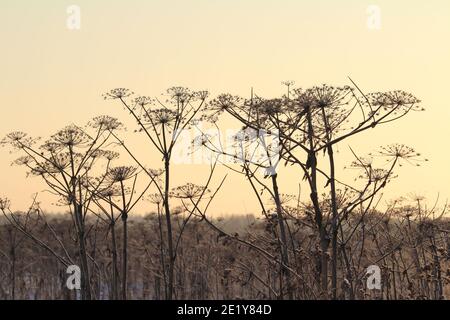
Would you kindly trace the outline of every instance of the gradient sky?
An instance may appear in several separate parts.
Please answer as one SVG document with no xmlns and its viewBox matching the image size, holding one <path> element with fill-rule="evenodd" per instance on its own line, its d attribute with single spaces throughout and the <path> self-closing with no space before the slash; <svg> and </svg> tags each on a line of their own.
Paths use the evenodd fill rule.
<svg viewBox="0 0 450 320">
<path fill-rule="evenodd" d="M 126 119 L 126 113 L 112 101 L 103 101 L 101 94 L 111 88 L 126 87 L 144 95 L 158 95 L 172 85 L 182 85 L 197 89 L 208 89 L 214 95 L 224 92 L 247 95 L 252 87 L 265 97 L 279 96 L 284 90 L 280 81 L 291 79 L 303 87 L 325 83 L 336 85 L 348 84 L 348 75 L 366 92 L 400 89 L 413 93 L 423 101 L 426 112 L 412 114 L 396 123 L 351 141 L 351 146 L 362 155 L 383 144 L 399 142 L 413 146 L 430 160 L 424 167 L 403 167 L 398 172 L 399 178 L 386 189 L 386 199 L 411 193 L 424 194 L 432 203 L 439 193 L 443 202 L 450 196 L 449 141 L 450 136 L 448 94 L 450 67 L 450 4 L 449 0 L 411 1 L 372 1 L 228 0 L 77 1 L 45 0 L 37 1 L 1 0 L 0 5 L 0 95 L 0 137 L 13 130 L 22 130 L 36 136 L 46 136 L 69 123 L 84 124 L 95 115 L 108 114 Z M 17 209 L 28 205 L 32 193 L 44 189 L 38 179 L 25 178 L 24 168 L 9 166 L 15 156 L 0 148 L 0 195 L 10 197 Z M 216 204 L 215 212 L 256 212 L 256 201 L 241 176 L 231 174 Z M 201 183 L 207 179 L 206 166 L 191 165 L 174 168 L 174 185 L 190 181 Z M 81 8 L 81 30 L 71 31 L 66 28 L 66 8 L 73 3 Z M 379 31 L 367 29 L 367 7 L 372 4 L 380 6 L 382 23 Z M 284 180 L 285 192 L 295 192 L 300 175 L 291 174 Z M 341 147 L 340 167 L 348 164 L 347 145 Z M 160 167 L 159 159 L 148 153 L 149 166 Z M 226 171 L 219 170 L 215 184 Z M 135 148 L 143 149 L 139 141 L 135 139 Z"/>
</svg>

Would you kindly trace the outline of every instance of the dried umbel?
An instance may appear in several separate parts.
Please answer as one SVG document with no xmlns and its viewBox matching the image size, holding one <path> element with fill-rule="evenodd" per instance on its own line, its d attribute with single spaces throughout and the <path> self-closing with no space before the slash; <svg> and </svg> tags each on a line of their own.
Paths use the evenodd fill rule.
<svg viewBox="0 0 450 320">
<path fill-rule="evenodd" d="M 137 97 L 132 101 L 135 105 L 140 107 L 142 108 L 146 107 L 146 106 L 154 103 L 154 99 L 150 98 L 152 97 L 144 96 L 140 96 L 138 97 Z"/>
<path fill-rule="evenodd" d="M 88 153 L 89 159 L 90 161 L 86 162 L 84 167 L 86 171 L 89 171 L 90 167 L 89 163 L 93 163 L 95 161 L 93 160 L 104 159 L 108 161 L 106 162 L 110 162 L 120 157 L 120 154 L 117 152 L 109 150 L 96 149 Z"/>
<path fill-rule="evenodd" d="M 100 130 L 114 131 L 123 127 L 123 124 L 117 119 L 113 117 L 105 115 L 101 115 L 103 116 L 98 116 L 94 118 L 90 124 L 92 128 L 97 128 Z"/>
<path fill-rule="evenodd" d="M 119 186 L 115 185 L 110 185 L 100 189 L 98 192 L 98 196 L 102 198 L 111 198 L 118 197 L 122 195 L 122 192 Z"/>
<path fill-rule="evenodd" d="M 285 111 L 284 108 L 284 101 L 281 99 L 259 99 L 253 104 L 254 110 L 259 114 L 257 115 L 266 116 L 276 116 L 281 114 Z"/>
<path fill-rule="evenodd" d="M 193 184 L 194 183 L 187 183 L 187 184 L 172 189 L 172 191 L 170 194 L 172 197 L 180 199 L 197 199 L 206 194 L 210 192 L 206 187 Z"/>
<path fill-rule="evenodd" d="M 330 139 L 344 129 L 344 125 L 348 122 L 348 118 L 354 109 L 354 103 L 348 107 L 355 98 L 352 87 L 347 86 L 341 87 L 330 86 L 325 84 L 321 86 L 315 86 L 304 90 L 300 88 L 293 90 L 293 94 L 291 99 L 287 99 L 285 110 L 289 113 L 289 117 L 285 122 L 287 125 L 288 133 L 296 127 L 300 128 L 294 132 L 304 139 L 308 135 L 310 130 L 313 130 L 314 142 L 321 143 Z"/>
<path fill-rule="evenodd" d="M 286 209 L 292 201 L 296 200 L 296 195 L 286 194 L 283 193 L 279 195 L 280 200 L 279 198 L 280 203 L 283 207 L 283 210 L 286 205 Z M 269 204 L 272 205 L 276 205 L 275 200 L 272 198 L 271 197 Z"/>
<path fill-rule="evenodd" d="M 104 99 L 122 99 L 130 96 L 134 93 L 128 89 L 124 88 L 115 88 L 117 89 L 113 89 L 103 95 Z"/>
<path fill-rule="evenodd" d="M 350 168 L 358 169 L 362 169 L 367 170 L 367 169 L 372 167 L 373 163 L 373 158 L 369 157 L 358 157 L 358 159 L 353 161 L 350 166 Z"/>
<path fill-rule="evenodd" d="M 5 142 L 12 142 L 10 143 L 20 142 L 24 140 L 27 136 L 27 134 L 23 132 L 17 131 L 16 132 L 12 132 L 6 135 L 6 137 L 2 140 Z"/>
<path fill-rule="evenodd" d="M 393 176 L 392 172 L 389 172 L 388 170 L 376 168 L 366 172 L 365 173 L 364 177 L 371 182 L 375 182 L 374 183 L 378 182 L 382 182 Z"/>
<path fill-rule="evenodd" d="M 52 173 L 50 172 L 58 173 L 56 172 L 61 172 L 68 168 L 72 162 L 76 163 L 78 161 L 76 160 L 81 160 L 82 156 L 82 155 L 77 153 L 75 154 L 71 154 L 67 152 L 62 152 L 52 157 L 51 161 L 47 161 L 44 165 L 47 172 Z"/>
<path fill-rule="evenodd" d="M 147 174 L 148 174 L 155 179 L 160 177 L 164 174 L 164 170 L 162 169 L 146 169 Z"/>
<path fill-rule="evenodd" d="M 61 144 L 56 142 L 50 141 L 51 140 L 47 141 L 42 145 L 39 148 L 44 151 L 48 152 L 52 154 L 57 152 L 59 151 L 63 148 Z"/>
<path fill-rule="evenodd" d="M 206 100 L 209 95 L 209 92 L 205 90 L 201 90 L 203 91 L 197 91 L 193 93 L 193 99 L 197 100 L 201 100 L 202 101 Z"/>
<path fill-rule="evenodd" d="M 80 163 L 82 159 L 82 155 L 78 153 L 60 152 L 61 153 L 54 154 L 49 158 L 41 162 L 37 162 L 36 160 L 29 157 L 21 157 L 15 160 L 13 164 L 19 165 L 23 165 L 27 166 L 30 170 L 30 174 L 37 176 L 41 176 L 52 175 L 59 173 L 66 173 L 66 171 L 70 166 L 72 162 L 75 166 Z"/>
<path fill-rule="evenodd" d="M 315 92 L 311 89 L 304 90 L 300 88 L 293 89 L 293 97 L 290 102 L 289 107 L 289 111 L 298 112 L 299 116 L 303 116 L 307 110 L 312 110 L 317 104 L 317 99 L 315 95 Z"/>
<path fill-rule="evenodd" d="M 0 145 L 10 145 L 15 148 L 20 149 L 24 148 L 25 147 L 29 147 L 34 144 L 35 140 L 30 137 L 25 133 L 20 131 L 16 131 L 8 134 L 1 140 Z"/>
<path fill-rule="evenodd" d="M 289 88 L 290 87 L 295 84 L 295 81 L 291 80 L 284 80 L 286 81 L 282 81 L 281 84 L 284 85 Z"/>
<path fill-rule="evenodd" d="M 417 106 L 421 101 L 411 94 L 407 92 L 399 90 L 395 90 L 397 91 L 393 91 L 382 93 L 372 93 L 367 95 L 370 103 L 374 106 L 378 107 L 382 107 L 386 109 L 395 108 L 400 107 L 411 108 L 418 111 L 424 109 Z"/>
<path fill-rule="evenodd" d="M 153 204 L 160 205 L 165 201 L 160 193 L 153 193 L 155 194 L 151 194 L 148 196 L 149 202 Z"/>
<path fill-rule="evenodd" d="M 136 167 L 130 166 L 117 166 L 119 167 L 114 167 L 109 170 L 106 174 L 105 181 L 110 183 L 112 184 L 125 181 L 135 176 L 137 169 Z"/>
<path fill-rule="evenodd" d="M 422 159 L 421 154 L 417 152 L 412 148 L 403 144 L 392 144 L 387 146 L 381 146 L 378 155 L 388 157 L 386 161 L 390 162 L 391 161 L 403 160 L 403 161 L 413 165 L 420 166 L 420 162 L 428 161 L 428 159 Z M 400 162 L 400 166 L 402 165 Z"/>
<path fill-rule="evenodd" d="M 224 112 L 237 108 L 239 104 L 244 100 L 238 96 L 234 96 L 230 94 L 221 94 L 216 98 L 208 103 L 205 109 L 205 111 L 208 113 L 203 116 L 204 120 L 207 120 L 213 122 L 217 121 L 217 117 Z"/>
<path fill-rule="evenodd" d="M 12 164 L 21 166 L 19 165 L 29 166 L 33 164 L 34 162 L 33 158 L 29 156 L 22 156 L 14 160 Z"/>
<path fill-rule="evenodd" d="M 51 137 L 51 141 L 58 143 L 62 146 L 71 148 L 77 146 L 82 146 L 91 141 L 93 139 L 87 134 L 79 127 L 75 125 L 69 125 L 59 131 Z"/>
<path fill-rule="evenodd" d="M 315 107 L 320 108 L 329 108 L 342 106 L 347 104 L 352 98 L 352 88 L 348 86 L 340 87 L 329 86 L 325 84 L 321 86 L 316 86 L 309 89 L 307 95 L 313 98 L 313 103 Z"/>
<path fill-rule="evenodd" d="M 201 133 L 201 134 L 195 137 L 192 142 L 193 148 L 207 146 L 210 144 L 211 140 L 214 137 L 210 134 L 204 133 Z"/>
<path fill-rule="evenodd" d="M 178 118 L 179 117 L 176 112 L 166 108 L 161 108 L 153 110 L 148 110 L 146 114 L 144 116 L 144 120 L 147 125 L 151 128 L 155 126 L 166 126 L 173 127 L 174 123 Z"/>
<path fill-rule="evenodd" d="M 232 136 L 233 140 L 239 145 L 243 143 L 248 142 L 254 141 L 261 137 L 261 136 L 264 132 L 261 130 L 257 130 L 249 127 L 245 127 Z"/>
<path fill-rule="evenodd" d="M 167 95 L 177 103 L 179 103 L 183 104 L 189 101 L 189 100 L 192 96 L 192 92 L 187 88 L 178 86 L 176 87 L 172 87 L 166 90 L 167 94 Z"/>
<path fill-rule="evenodd" d="M 378 168 L 374 168 L 373 158 L 367 157 L 360 157 L 351 163 L 349 169 L 356 169 L 363 172 L 358 176 L 358 178 L 366 180 L 371 183 L 377 182 L 381 182 L 385 181 L 389 178 L 393 178 L 393 173 L 387 170 Z"/>
</svg>

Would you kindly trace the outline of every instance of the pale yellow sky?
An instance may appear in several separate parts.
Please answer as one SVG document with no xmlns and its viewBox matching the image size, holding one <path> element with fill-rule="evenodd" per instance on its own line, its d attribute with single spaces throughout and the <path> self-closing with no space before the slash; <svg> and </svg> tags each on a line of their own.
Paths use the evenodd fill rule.
<svg viewBox="0 0 450 320">
<path fill-rule="evenodd" d="M 353 148 L 362 153 L 369 152 L 381 144 L 400 142 L 413 146 L 431 160 L 425 167 L 404 167 L 398 172 L 400 177 L 387 188 L 387 199 L 412 192 L 423 194 L 432 202 L 439 192 L 443 201 L 450 196 L 450 171 L 448 167 L 450 127 L 448 123 L 450 113 L 447 103 L 448 78 L 450 73 L 450 19 L 450 3 L 446 0 L 418 1 L 357 1 L 239 0 L 67 1 L 45 1 L 1 0 L 0 5 L 0 95 L 1 137 L 12 130 L 22 130 L 37 136 L 47 136 L 68 123 L 84 124 L 95 115 L 110 114 L 126 120 L 127 114 L 112 101 L 103 101 L 101 94 L 110 88 L 127 87 L 141 94 L 158 95 L 167 87 L 178 85 L 210 90 L 213 96 L 226 91 L 247 96 L 252 86 L 260 94 L 268 97 L 280 95 L 284 90 L 280 84 L 282 80 L 293 79 L 297 85 L 306 87 L 323 83 L 338 85 L 349 84 L 346 76 L 350 76 L 367 92 L 381 90 L 402 89 L 413 93 L 423 101 L 426 112 L 413 114 L 397 123 L 350 142 Z M 9 166 L 14 157 L 3 147 L 0 151 L 0 195 L 6 195 L 19 207 L 26 206 L 33 192 L 44 189 L 38 179 L 25 179 L 24 168 Z M 216 204 L 216 212 L 255 212 L 257 205 L 242 177 L 231 174 Z M 176 166 L 174 186 L 191 180 L 201 184 L 207 177 L 206 167 L 198 165 Z M 66 7 L 74 4 L 81 8 L 81 30 L 71 30 L 66 28 Z M 381 30 L 371 30 L 366 26 L 368 5 L 378 5 L 381 10 Z M 296 191 L 299 173 L 285 172 L 282 192 Z M 348 150 L 341 145 L 340 166 L 348 164 Z M 149 156 L 149 166 L 160 167 L 157 157 Z M 143 149 L 139 140 L 134 140 L 135 148 Z M 216 183 L 227 170 L 219 170 Z"/>
</svg>

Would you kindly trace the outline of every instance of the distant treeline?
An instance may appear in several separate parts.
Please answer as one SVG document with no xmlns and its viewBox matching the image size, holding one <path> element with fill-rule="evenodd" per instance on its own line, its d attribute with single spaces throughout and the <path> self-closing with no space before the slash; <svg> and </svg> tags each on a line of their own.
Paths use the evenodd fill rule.
<svg viewBox="0 0 450 320">
<path fill-rule="evenodd" d="M 367 215 L 356 231 L 359 240 L 346 244 L 348 251 L 340 256 L 338 267 L 339 299 L 439 299 L 450 295 L 450 239 L 446 230 L 450 229 L 449 219 L 413 221 L 408 217 L 392 217 L 386 214 L 377 213 Z M 185 229 L 175 268 L 175 299 L 278 299 L 280 290 L 279 271 L 277 263 L 268 259 L 268 255 L 276 256 L 280 245 L 270 236 L 276 227 L 276 221 L 269 219 L 256 219 L 251 216 L 234 216 L 214 221 L 225 233 L 215 231 L 204 221 L 195 218 Z M 0 299 L 79 299 L 79 291 L 66 289 L 66 281 L 68 277 L 65 266 L 45 248 L 36 245 L 34 241 L 3 220 L 0 229 Z M 161 244 L 159 219 L 156 213 L 129 220 L 128 281 L 128 299 L 164 299 L 166 287 L 161 256 L 166 249 Z M 289 221 L 288 225 L 292 233 L 293 259 L 291 263 L 292 273 L 298 275 L 292 283 L 290 289 L 297 299 L 312 299 L 321 297 L 319 284 L 321 251 L 316 245 L 317 237 L 306 225 L 311 221 L 305 217 L 298 221 Z M 87 248 L 91 273 L 90 277 L 93 299 L 111 299 L 113 295 L 112 258 L 111 237 L 108 226 L 92 218 L 87 221 Z M 71 221 L 63 216 L 49 216 L 36 215 L 28 217 L 29 232 L 44 242 L 59 255 L 78 256 L 78 248 Z M 381 268 L 381 290 L 367 288 L 365 271 L 368 266 L 376 264 Z M 350 229 L 362 218 L 356 215 L 347 218 L 344 229 Z M 174 225 L 180 228 L 183 220 L 175 218 Z M 121 240 L 116 251 L 121 252 Z M 167 233 L 162 224 L 162 232 Z M 119 265 L 122 258 L 119 253 Z"/>
</svg>

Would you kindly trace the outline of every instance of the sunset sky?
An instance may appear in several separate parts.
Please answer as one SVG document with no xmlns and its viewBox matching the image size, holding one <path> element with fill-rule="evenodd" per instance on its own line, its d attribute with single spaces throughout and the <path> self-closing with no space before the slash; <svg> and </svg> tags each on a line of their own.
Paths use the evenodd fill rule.
<svg viewBox="0 0 450 320">
<path fill-rule="evenodd" d="M 412 113 L 408 117 L 341 145 L 338 167 L 343 168 L 350 160 L 348 145 L 363 155 L 382 145 L 397 142 L 412 146 L 430 160 L 422 167 L 402 167 L 397 172 L 399 176 L 385 191 L 385 200 L 412 193 L 425 195 L 432 204 L 439 193 L 442 204 L 450 195 L 449 145 L 450 129 L 450 109 L 448 103 L 450 64 L 450 4 L 449 0 L 411 1 L 407 2 L 348 0 L 344 1 L 258 0 L 224 0 L 80 1 L 44 0 L 38 1 L 2 0 L 0 4 L 0 95 L 0 137 L 14 130 L 25 131 L 34 136 L 48 136 L 68 123 L 84 124 L 96 115 L 109 114 L 122 119 L 132 127 L 126 112 L 113 101 L 104 101 L 101 94 L 112 88 L 127 87 L 140 94 L 156 96 L 171 86 L 178 85 L 210 91 L 212 96 L 225 92 L 248 96 L 251 87 L 263 97 L 276 97 L 284 93 L 283 80 L 296 80 L 296 86 L 307 87 L 318 84 L 347 85 L 349 76 L 366 92 L 401 89 L 412 93 L 421 99 L 426 112 Z M 16 209 L 26 208 L 34 191 L 43 191 L 44 185 L 36 178 L 26 178 L 24 168 L 9 165 L 15 157 L 5 148 L 0 148 L 0 196 L 8 196 Z M 241 176 L 231 173 L 215 203 L 214 213 L 259 213 L 255 198 Z M 178 165 L 174 170 L 175 185 L 191 181 L 201 184 L 208 178 L 207 165 Z M 81 30 L 69 30 L 66 25 L 67 9 L 72 4 L 81 8 Z M 381 30 L 374 30 L 367 27 L 369 5 L 378 5 L 381 11 Z M 283 193 L 296 192 L 302 174 L 285 174 L 280 170 L 280 179 L 285 180 Z M 148 157 L 149 167 L 161 167 L 160 158 L 148 152 L 138 139 L 129 143 Z M 213 188 L 228 171 L 223 168 L 218 171 L 213 184 Z M 59 209 L 46 205 L 52 212 Z M 45 193 L 41 199 L 51 199 Z M 307 200 L 306 191 L 301 198 Z"/>
</svg>

